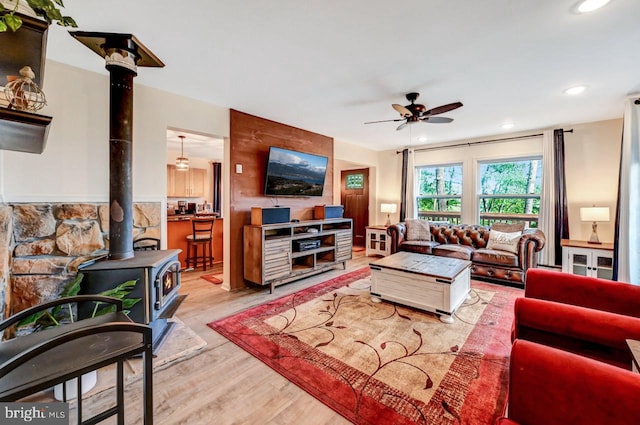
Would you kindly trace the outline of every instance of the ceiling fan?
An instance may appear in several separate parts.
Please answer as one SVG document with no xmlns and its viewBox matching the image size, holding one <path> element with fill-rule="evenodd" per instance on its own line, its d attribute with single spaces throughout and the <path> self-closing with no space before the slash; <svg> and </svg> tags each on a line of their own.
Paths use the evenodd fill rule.
<svg viewBox="0 0 640 425">
<path fill-rule="evenodd" d="M 404 128 L 409 124 L 413 124 L 418 122 L 433 123 L 450 123 L 454 119 L 445 117 L 437 117 L 435 116 L 464 106 L 461 102 L 457 102 L 444 105 L 427 110 L 424 105 L 414 103 L 419 96 L 418 92 L 406 93 L 406 98 L 411 104 L 404 106 L 397 104 L 392 104 L 392 107 L 403 117 L 398 119 L 367 122 L 365 124 L 388 122 L 396 122 L 405 121 L 398 126 L 396 130 L 400 130 Z"/>
</svg>

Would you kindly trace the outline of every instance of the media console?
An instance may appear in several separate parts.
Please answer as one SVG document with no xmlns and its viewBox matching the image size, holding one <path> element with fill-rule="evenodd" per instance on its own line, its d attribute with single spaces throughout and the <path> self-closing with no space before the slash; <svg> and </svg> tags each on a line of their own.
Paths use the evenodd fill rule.
<svg viewBox="0 0 640 425">
<path fill-rule="evenodd" d="M 337 219 L 315 220 L 264 225 L 244 225 L 244 279 L 260 285 L 270 285 L 271 293 L 279 285 L 328 270 L 341 263 L 346 269 L 346 261 L 352 258 L 352 219 Z"/>
</svg>

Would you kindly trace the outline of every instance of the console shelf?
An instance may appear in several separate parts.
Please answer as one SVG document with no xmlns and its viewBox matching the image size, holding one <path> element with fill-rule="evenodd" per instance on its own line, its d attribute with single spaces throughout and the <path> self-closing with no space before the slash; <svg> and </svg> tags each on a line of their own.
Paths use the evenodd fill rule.
<svg viewBox="0 0 640 425">
<path fill-rule="evenodd" d="M 272 293 L 276 286 L 295 280 L 328 270 L 339 264 L 346 268 L 346 261 L 352 258 L 352 219 L 340 219 L 314 220 L 308 221 L 262 225 L 250 225 L 244 226 L 244 279 L 259 285 L 269 285 Z M 311 248 L 297 248 L 303 245 L 306 240 Z"/>
</svg>

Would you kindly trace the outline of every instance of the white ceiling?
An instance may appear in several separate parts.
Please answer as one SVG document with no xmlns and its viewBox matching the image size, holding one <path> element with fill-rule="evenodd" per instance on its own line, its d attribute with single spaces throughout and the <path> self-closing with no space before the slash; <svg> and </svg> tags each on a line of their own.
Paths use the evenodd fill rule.
<svg viewBox="0 0 640 425">
<path fill-rule="evenodd" d="M 513 132 L 622 117 L 625 96 L 640 91 L 640 0 L 614 0 L 601 10 L 587 14 L 573 13 L 576 0 L 305 0 L 246 0 L 241 2 L 217 0 L 170 1 L 166 0 L 67 0 L 65 11 L 79 22 L 80 30 L 132 33 L 167 65 L 163 68 L 141 68 L 135 82 L 162 89 L 330 136 L 336 139 L 376 149 L 391 149 L 418 143 L 417 138 L 425 135 L 431 143 L 502 134 L 501 123 L 514 122 Z M 399 118 L 391 103 L 407 104 L 404 94 L 413 91 L 422 93 L 418 101 L 430 108 L 459 100 L 465 106 L 442 115 L 455 119 L 451 124 L 415 124 L 396 132 L 397 122 L 363 125 L 367 121 Z M 104 74 L 104 61 L 70 36 L 61 27 L 53 26 L 49 33 L 47 58 Z M 579 96 L 567 96 L 562 90 L 576 84 L 588 84 L 588 90 Z"/>
</svg>

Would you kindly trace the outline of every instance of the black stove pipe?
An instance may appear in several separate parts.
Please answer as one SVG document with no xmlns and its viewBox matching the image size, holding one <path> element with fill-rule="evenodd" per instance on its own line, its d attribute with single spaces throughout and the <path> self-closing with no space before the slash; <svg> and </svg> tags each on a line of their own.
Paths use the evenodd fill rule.
<svg viewBox="0 0 640 425">
<path fill-rule="evenodd" d="M 75 31 L 70 34 L 100 56 L 105 59 L 106 67 L 110 74 L 110 138 L 109 213 L 109 259 L 120 260 L 134 257 L 133 242 L 132 159 L 133 87 L 133 79 L 137 74 L 137 66 L 156 67 L 164 67 L 163 63 L 131 34 Z"/>
<path fill-rule="evenodd" d="M 109 231 L 109 258 L 116 260 L 134 257 L 133 246 L 133 214 L 132 181 L 133 78 L 138 74 L 132 69 L 107 61 L 106 67 L 110 74 L 110 148 Z M 126 50 L 134 48 L 131 40 L 120 40 L 131 44 L 120 49 L 107 49 L 107 56 L 110 52 L 125 56 L 130 55 L 133 63 L 136 55 Z"/>
</svg>

